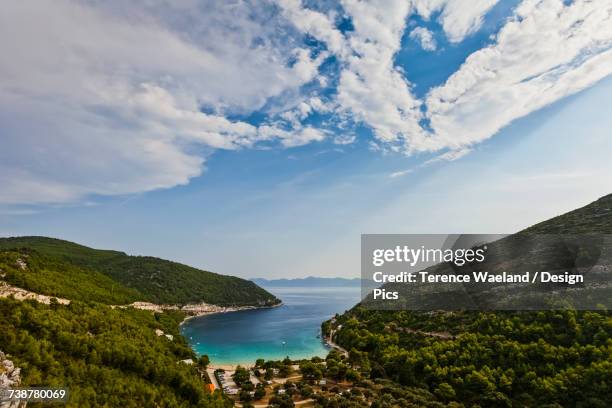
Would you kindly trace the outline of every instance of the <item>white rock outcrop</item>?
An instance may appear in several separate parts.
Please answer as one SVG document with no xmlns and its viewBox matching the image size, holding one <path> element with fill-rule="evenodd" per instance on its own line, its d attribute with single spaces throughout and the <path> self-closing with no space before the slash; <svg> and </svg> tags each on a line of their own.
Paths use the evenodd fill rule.
<svg viewBox="0 0 612 408">
<path fill-rule="evenodd" d="M 3 394 L 3 391 L 10 388 L 14 388 L 20 386 L 21 382 L 21 377 L 20 368 L 15 367 L 13 362 L 0 350 L 0 394 Z M 22 408 L 27 405 L 24 403 L 5 401 L 0 400 L 0 408 Z"/>
</svg>

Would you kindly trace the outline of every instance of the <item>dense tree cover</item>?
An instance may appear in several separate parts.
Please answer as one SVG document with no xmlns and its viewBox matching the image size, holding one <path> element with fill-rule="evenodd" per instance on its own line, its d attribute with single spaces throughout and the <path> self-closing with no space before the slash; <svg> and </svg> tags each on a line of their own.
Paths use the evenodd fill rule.
<svg viewBox="0 0 612 408">
<path fill-rule="evenodd" d="M 598 311 L 483 312 L 439 312 L 373 311 L 358 305 L 350 311 L 322 325 L 323 334 L 330 335 L 335 327 L 334 340 L 349 351 L 348 363 L 368 381 L 377 394 L 372 407 L 392 406 L 431 405 L 478 406 L 486 407 L 537 406 L 608 407 L 612 398 L 612 314 L 603 308 Z M 612 195 L 608 195 L 584 207 L 533 226 L 505 239 L 508 243 L 515 237 L 523 237 L 533 234 L 612 234 Z M 573 261 L 579 266 L 582 260 L 592 261 L 592 254 L 580 252 L 572 253 L 570 244 L 561 255 L 569 258 L 558 258 L 558 252 L 545 252 L 545 246 L 523 254 L 536 266 L 543 256 L 553 253 L 552 262 Z M 609 248 L 605 247 L 595 258 L 603 270 L 609 270 Z M 507 265 L 517 261 L 516 254 L 501 252 L 497 261 Z M 599 285 L 606 289 L 609 282 L 604 279 Z"/>
<path fill-rule="evenodd" d="M 102 273 L 74 265 L 68 262 L 44 255 L 32 250 L 21 250 L 19 251 L 0 251 L 0 270 L 4 275 L 3 279 L 12 285 L 38 293 L 82 301 L 92 301 L 109 304 L 128 304 L 143 297 L 135 290 L 127 288 Z"/>
<path fill-rule="evenodd" d="M 305 360 L 299 363 L 299 368 L 302 375 L 304 379 L 311 380 L 320 380 L 323 376 L 324 371 L 325 373 L 325 365 L 321 364 L 317 364 L 311 361 Z"/>
<path fill-rule="evenodd" d="M 336 341 L 350 351 L 349 359 L 366 377 L 388 379 L 404 386 L 420 388 L 431 394 L 431 400 L 444 403 L 459 402 L 470 405 L 491 406 L 564 406 L 605 407 L 612 398 L 612 316 L 607 312 L 549 311 L 543 312 L 475 312 L 435 313 L 372 311 L 357 307 L 336 320 L 343 326 L 336 334 Z"/>
<path fill-rule="evenodd" d="M 336 350 L 332 350 L 328 355 L 326 359 L 325 366 L 324 377 L 333 379 L 337 381 L 343 381 L 347 380 L 353 382 L 361 380 L 361 375 L 358 371 L 354 370 L 347 360 Z"/>
<path fill-rule="evenodd" d="M 278 303 L 278 299 L 251 281 L 200 270 L 178 263 L 152 257 L 138 256 L 128 256 L 123 252 L 93 249 L 66 241 L 43 237 L 0 238 L 0 250 L 33 250 L 44 256 L 47 262 L 63 262 L 63 265 L 70 264 L 90 274 L 93 270 L 110 278 L 119 286 L 128 291 L 124 293 L 129 298 L 136 293 L 140 294 L 137 299 L 159 303 L 181 304 L 203 302 L 226 306 L 271 305 Z"/>
<path fill-rule="evenodd" d="M 282 395 L 274 395 L 269 401 L 269 407 L 280 408 L 292 408 L 296 405 L 295 404 L 290 395 L 284 394 Z"/>
<path fill-rule="evenodd" d="M 113 309 L 99 304 L 87 304 L 75 301 L 68 306 L 53 304 L 49 306 L 32 301 L 23 302 L 6 298 L 0 300 L 0 349 L 9 354 L 16 365 L 22 369 L 23 386 L 45 386 L 68 387 L 70 392 L 68 407 L 201 407 L 229 407 L 232 403 L 217 393 L 211 395 L 205 391 L 196 365 L 188 365 L 178 362 L 183 359 L 195 357 L 183 338 L 178 335 L 178 323 L 182 317 L 179 313 L 153 315 L 146 311 Z M 154 334 L 156 328 L 176 335 L 173 340 Z M 33 402 L 27 406 L 37 407 Z"/>
<path fill-rule="evenodd" d="M 256 360 L 255 366 L 258 368 L 264 369 L 264 380 L 271 380 L 274 376 L 274 370 L 278 370 L 278 377 L 287 377 L 291 375 L 292 371 L 292 367 L 293 361 L 288 357 L 287 357 L 281 361 L 275 360 L 264 361 L 263 359 Z"/>
<path fill-rule="evenodd" d="M 271 294 L 250 281 L 235 277 L 227 276 L 201 270 L 177 263 L 151 257 L 139 257 L 119 256 L 98 267 L 100 271 L 129 287 L 138 289 L 149 300 L 156 303 L 174 303 L 179 304 L 201 302 L 230 306 L 265 305 L 270 305 L 278 303 L 277 299 Z"/>
</svg>

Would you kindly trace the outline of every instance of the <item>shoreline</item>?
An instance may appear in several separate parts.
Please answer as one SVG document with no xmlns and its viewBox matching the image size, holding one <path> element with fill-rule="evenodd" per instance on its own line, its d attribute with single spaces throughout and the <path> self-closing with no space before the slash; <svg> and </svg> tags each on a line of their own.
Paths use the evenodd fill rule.
<svg viewBox="0 0 612 408">
<path fill-rule="evenodd" d="M 321 335 L 319 339 L 326 351 L 324 355 L 312 355 L 300 357 L 293 357 L 289 355 L 287 356 L 293 361 L 309 360 L 315 357 L 318 357 L 325 360 L 327 354 L 332 350 L 336 350 L 349 354 L 343 349 L 334 343 L 330 344 L 329 339 Z M 249 369 L 256 367 L 253 361 L 241 362 L 233 362 L 215 363 L 213 359 L 211 358 L 208 368 L 210 368 L 214 370 L 218 369 L 222 369 L 228 371 L 234 371 L 237 366 L 240 366 Z M 272 360 L 281 360 L 285 357 L 280 357 L 277 359 L 272 358 Z M 266 359 L 268 358 L 260 357 Z"/>
<path fill-rule="evenodd" d="M 176 311 L 180 311 L 186 314 L 185 318 L 179 323 L 179 328 L 187 321 L 194 318 L 209 315 L 221 313 L 227 313 L 248 310 L 265 309 L 278 307 L 284 304 L 281 300 L 278 304 L 263 306 L 221 306 L 204 302 L 188 304 L 181 306 L 174 304 L 159 304 L 148 302 L 137 301 L 126 305 L 108 305 L 112 308 L 117 308 L 124 309 L 129 307 L 140 310 L 145 310 L 153 312 Z"/>
<path fill-rule="evenodd" d="M 182 308 L 176 309 L 184 312 L 188 314 L 179 324 L 179 329 L 186 321 L 199 317 L 206 316 L 216 314 L 229 313 L 242 311 L 249 310 L 266 309 L 270 309 L 282 306 L 284 304 L 281 300 L 278 304 L 266 306 L 236 306 L 234 307 L 230 306 L 226 307 L 201 303 L 199 304 L 186 305 Z M 189 309 L 185 310 L 184 307 L 195 306 L 200 305 L 215 306 L 214 307 L 220 310 L 205 310 L 190 312 L 194 314 L 190 314 Z"/>
</svg>

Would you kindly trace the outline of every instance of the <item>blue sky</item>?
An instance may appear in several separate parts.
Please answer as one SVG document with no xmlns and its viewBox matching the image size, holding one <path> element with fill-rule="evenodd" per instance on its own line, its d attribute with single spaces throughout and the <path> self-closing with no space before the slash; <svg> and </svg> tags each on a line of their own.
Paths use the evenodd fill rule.
<svg viewBox="0 0 612 408">
<path fill-rule="evenodd" d="M 145 7 L 115 2 L 27 2 L 10 6 L 0 23 L 17 41 L 1 46 L 10 54 L 0 62 L 0 235 L 50 235 L 97 247 L 169 258 L 214 271 L 245 277 L 358 276 L 360 233 L 508 233 L 587 203 L 609 192 L 612 171 L 609 110 L 612 87 L 612 24 L 611 2 L 511 1 L 478 1 L 469 8 L 453 1 L 388 2 L 383 9 L 374 2 L 288 1 L 212 4 L 197 1 L 181 6 L 152 2 Z"/>
</svg>

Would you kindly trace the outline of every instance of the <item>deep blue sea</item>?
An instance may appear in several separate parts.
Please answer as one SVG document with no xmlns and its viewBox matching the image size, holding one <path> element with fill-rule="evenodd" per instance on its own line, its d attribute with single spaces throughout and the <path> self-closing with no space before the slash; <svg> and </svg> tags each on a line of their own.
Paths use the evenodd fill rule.
<svg viewBox="0 0 612 408">
<path fill-rule="evenodd" d="M 181 331 L 197 354 L 207 354 L 213 363 L 218 364 L 254 363 L 257 358 L 274 359 L 281 359 L 287 356 L 293 359 L 308 358 L 315 356 L 324 357 L 328 351 L 320 336 L 320 326 L 323 321 L 354 306 L 360 299 L 360 287 L 303 288 L 267 287 L 264 288 L 283 300 L 283 306 L 270 309 L 262 309 L 216 314 L 190 319 L 182 325 Z"/>
</svg>

